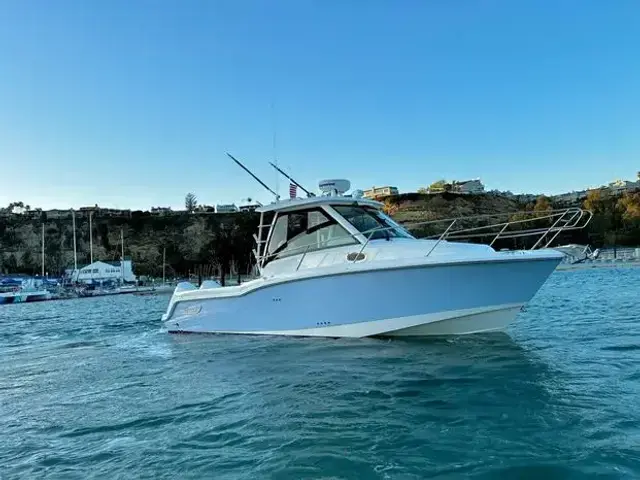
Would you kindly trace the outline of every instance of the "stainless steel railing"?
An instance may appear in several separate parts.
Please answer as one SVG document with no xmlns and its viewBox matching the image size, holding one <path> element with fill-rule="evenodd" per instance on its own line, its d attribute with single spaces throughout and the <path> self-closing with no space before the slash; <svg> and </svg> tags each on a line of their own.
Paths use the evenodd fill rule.
<svg viewBox="0 0 640 480">
<path fill-rule="evenodd" d="M 500 239 L 519 238 L 539 235 L 540 237 L 529 250 L 535 249 L 541 246 L 546 238 L 551 234 L 551 238 L 545 243 L 543 248 L 548 248 L 561 232 L 583 229 L 588 225 L 593 216 L 592 212 L 578 208 L 567 208 L 569 209 L 554 210 L 539 212 L 519 212 L 500 214 L 479 215 L 446 219 L 435 220 L 406 225 L 409 230 L 419 227 L 440 223 L 450 224 L 442 234 L 427 236 L 427 238 L 466 240 L 474 238 L 491 237 L 490 246 Z M 476 221 L 500 217 L 519 217 L 515 219 L 508 219 L 502 222 L 497 222 L 484 225 L 453 230 L 453 225 L 463 223 L 463 221 Z M 538 222 L 544 220 L 549 221 L 550 225 L 516 230 L 509 230 L 515 226 L 525 226 L 534 222 Z"/>
</svg>

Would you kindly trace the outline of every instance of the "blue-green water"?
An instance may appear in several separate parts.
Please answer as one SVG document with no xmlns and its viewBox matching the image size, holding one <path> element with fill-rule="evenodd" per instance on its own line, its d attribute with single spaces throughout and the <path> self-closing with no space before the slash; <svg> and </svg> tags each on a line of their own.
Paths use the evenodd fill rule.
<svg viewBox="0 0 640 480">
<path fill-rule="evenodd" d="M 640 268 L 556 272 L 507 334 L 421 341 L 295 339 L 224 336 L 170 336 L 160 330 L 159 318 L 169 298 L 125 296 L 0 307 L 0 478 L 96 478 L 333 479 L 506 478 L 640 478 Z"/>
</svg>

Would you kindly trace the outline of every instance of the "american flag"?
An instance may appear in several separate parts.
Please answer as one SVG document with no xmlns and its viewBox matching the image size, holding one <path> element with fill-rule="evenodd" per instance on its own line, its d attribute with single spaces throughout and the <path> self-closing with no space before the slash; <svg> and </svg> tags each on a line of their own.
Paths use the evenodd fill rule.
<svg viewBox="0 0 640 480">
<path fill-rule="evenodd" d="M 297 185 L 293 183 L 290 183 L 289 194 L 290 192 L 290 197 L 291 199 L 296 198 L 297 194 Z"/>
</svg>

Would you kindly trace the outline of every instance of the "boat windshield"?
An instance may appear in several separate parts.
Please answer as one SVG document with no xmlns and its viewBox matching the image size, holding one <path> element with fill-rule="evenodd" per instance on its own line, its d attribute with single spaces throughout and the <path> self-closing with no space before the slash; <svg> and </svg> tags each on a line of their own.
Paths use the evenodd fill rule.
<svg viewBox="0 0 640 480">
<path fill-rule="evenodd" d="M 381 211 L 374 208 L 360 206 L 346 205 L 335 205 L 332 207 L 359 231 L 368 237 L 371 234 L 370 240 L 380 239 L 399 238 L 414 238 L 411 234 Z"/>
<path fill-rule="evenodd" d="M 356 244 L 357 240 L 352 236 L 334 219 L 327 216 L 320 208 L 312 208 L 307 210 L 303 210 L 279 214 L 273 227 L 267 250 L 265 264 L 278 258 L 346 245 Z"/>
</svg>

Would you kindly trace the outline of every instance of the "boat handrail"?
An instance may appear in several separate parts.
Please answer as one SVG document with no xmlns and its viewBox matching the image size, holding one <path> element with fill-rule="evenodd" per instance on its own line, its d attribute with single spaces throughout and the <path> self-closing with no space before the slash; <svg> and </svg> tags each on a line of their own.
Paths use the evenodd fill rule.
<svg viewBox="0 0 640 480">
<path fill-rule="evenodd" d="M 476 215 L 447 219 L 441 219 L 407 225 L 407 229 L 438 223 L 449 223 L 448 228 L 440 235 L 427 236 L 426 238 L 437 238 L 438 242 L 449 239 L 458 240 L 465 240 L 493 236 L 488 246 L 492 246 L 499 239 L 510 239 L 527 237 L 539 235 L 538 240 L 528 250 L 534 250 L 539 247 L 547 249 L 562 232 L 583 229 L 589 224 L 593 216 L 591 211 L 575 207 L 570 208 L 550 210 L 538 212 L 534 211 L 514 212 L 499 214 Z M 452 231 L 453 225 L 465 220 L 477 220 L 485 218 L 494 218 L 508 216 L 507 221 L 480 226 L 464 228 Z M 521 230 L 509 231 L 509 227 L 525 224 L 542 220 L 554 220 L 549 227 L 540 227 Z M 512 220 L 514 216 L 528 217 Z M 486 230 L 501 228 L 498 232 Z M 427 256 L 433 251 L 434 247 L 428 252 Z"/>
<path fill-rule="evenodd" d="M 421 227 L 439 224 L 448 224 L 441 234 L 431 235 L 422 238 L 437 239 L 426 254 L 428 257 L 443 240 L 465 240 L 493 236 L 488 246 L 493 246 L 497 240 L 512 239 L 539 235 L 540 237 L 529 250 L 534 250 L 538 248 L 548 248 L 555 239 L 563 232 L 583 229 L 589 224 L 593 216 L 593 212 L 577 207 L 540 211 L 520 211 L 492 214 L 484 214 L 431 220 L 399 226 L 408 231 Z M 398 230 L 397 226 L 382 226 L 355 233 L 335 237 L 331 240 L 351 239 L 364 235 L 366 239 L 352 262 L 358 261 L 374 234 L 381 231 Z M 493 223 L 486 225 L 457 229 L 453 227 L 468 221 L 474 221 L 501 217 L 507 217 L 507 221 Z M 302 258 L 298 261 L 296 272 L 300 267 L 310 248 L 326 243 L 326 241 L 319 241 L 315 243 L 305 245 L 288 250 L 288 256 L 303 252 Z M 549 226 L 510 231 L 509 227 L 540 221 L 549 219 L 553 223 Z M 259 263 L 275 254 L 265 254 L 256 259 Z M 497 232 L 485 231 L 498 228 Z M 513 216 L 517 216 L 517 220 L 512 220 Z M 546 242 L 543 241 L 550 236 Z"/>
</svg>

